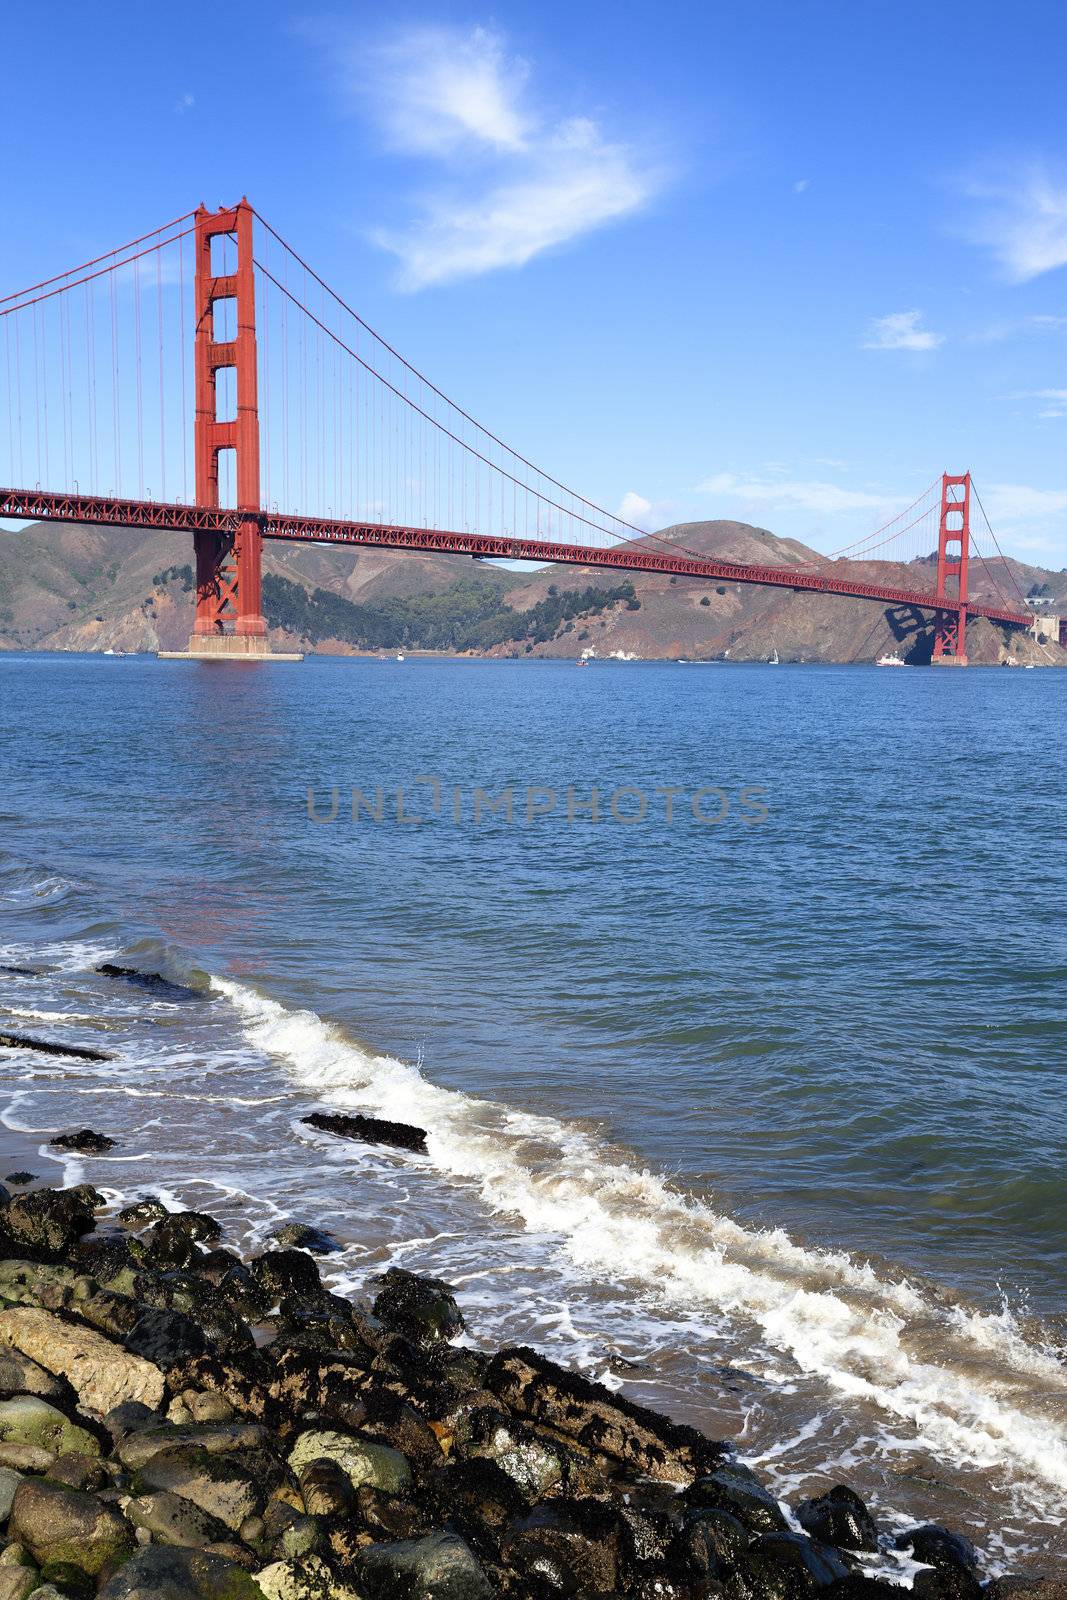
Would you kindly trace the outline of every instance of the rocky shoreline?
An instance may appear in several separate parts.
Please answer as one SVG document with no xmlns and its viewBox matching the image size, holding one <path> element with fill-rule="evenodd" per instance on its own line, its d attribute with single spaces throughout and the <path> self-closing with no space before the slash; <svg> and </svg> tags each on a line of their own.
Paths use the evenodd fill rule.
<svg viewBox="0 0 1067 1600">
<path fill-rule="evenodd" d="M 870 1571 L 896 1549 L 908 1592 L 933 1600 L 1065 1600 L 1067 1583 L 1051 1575 L 983 1580 L 968 1541 L 934 1524 L 889 1534 L 846 1486 L 792 1508 L 781 1506 L 726 1442 L 708 1439 L 520 1347 L 485 1355 L 462 1341 L 464 1318 L 448 1285 L 394 1268 L 367 1284 L 367 1304 L 350 1302 L 323 1287 L 315 1256 L 333 1249 L 329 1237 L 295 1223 L 279 1230 L 271 1249 L 245 1262 L 225 1246 L 214 1218 L 144 1199 L 106 1217 L 104 1196 L 85 1186 L 0 1192 L 0 1600 L 101 1596 L 110 1600 L 466 1600 L 633 1596 L 646 1600 L 803 1600 L 870 1600 L 902 1593 L 900 1584 Z M 65 1148 L 100 1150 L 104 1135 L 64 1135 Z"/>
</svg>

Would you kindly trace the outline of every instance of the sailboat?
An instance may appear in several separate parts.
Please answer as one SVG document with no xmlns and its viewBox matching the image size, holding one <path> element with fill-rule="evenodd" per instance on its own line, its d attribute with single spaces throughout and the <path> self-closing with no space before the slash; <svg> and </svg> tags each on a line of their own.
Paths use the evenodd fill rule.
<svg viewBox="0 0 1067 1600">
<path fill-rule="evenodd" d="M 774 665 L 778 665 L 780 664 L 777 650 L 775 645 L 772 652 L 772 655 L 767 664 Z"/>
</svg>

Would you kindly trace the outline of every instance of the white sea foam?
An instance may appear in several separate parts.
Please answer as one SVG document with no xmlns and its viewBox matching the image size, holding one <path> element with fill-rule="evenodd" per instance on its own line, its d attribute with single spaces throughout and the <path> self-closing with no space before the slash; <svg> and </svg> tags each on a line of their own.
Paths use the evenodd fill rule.
<svg viewBox="0 0 1067 1600">
<path fill-rule="evenodd" d="M 907 1281 L 890 1281 L 847 1254 L 804 1248 L 780 1231 L 745 1230 L 703 1202 L 675 1192 L 663 1177 L 619 1160 L 582 1131 L 548 1117 L 527 1115 L 429 1083 L 414 1066 L 361 1049 L 311 1011 L 293 1011 L 239 983 L 218 979 L 213 984 L 240 1013 L 249 1042 L 280 1061 L 301 1088 L 340 1107 L 355 1106 L 426 1128 L 428 1161 L 439 1174 L 474 1187 L 488 1209 L 549 1240 L 575 1269 L 598 1281 L 631 1285 L 640 1296 L 656 1295 L 665 1305 L 722 1317 L 833 1390 L 906 1425 L 909 1443 L 960 1464 L 1028 1479 L 1054 1519 L 1067 1482 L 1067 1373 L 1052 1357 L 1028 1344 L 1009 1317 L 993 1318 L 953 1305 Z"/>
</svg>

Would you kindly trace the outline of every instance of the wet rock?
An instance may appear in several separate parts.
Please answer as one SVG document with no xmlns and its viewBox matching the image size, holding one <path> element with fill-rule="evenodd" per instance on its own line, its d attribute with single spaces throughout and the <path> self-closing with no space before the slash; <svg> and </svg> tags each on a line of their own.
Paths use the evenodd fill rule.
<svg viewBox="0 0 1067 1600">
<path fill-rule="evenodd" d="M 152 1362 L 166 1373 L 178 1365 L 206 1352 L 207 1344 L 204 1334 L 192 1319 L 180 1312 L 160 1309 L 144 1310 L 124 1340 L 127 1351 Z"/>
<path fill-rule="evenodd" d="M 169 1491 L 163 1491 L 130 1500 L 126 1507 L 126 1517 L 134 1527 L 147 1529 L 156 1544 L 188 1548 L 200 1548 L 227 1540 L 228 1532 L 227 1526 L 187 1498 Z"/>
<path fill-rule="evenodd" d="M 301 1249 L 316 1254 L 327 1254 L 337 1251 L 341 1246 L 328 1234 L 312 1226 L 298 1223 L 289 1223 L 276 1230 L 272 1236 L 281 1249 Z"/>
<path fill-rule="evenodd" d="M 192 1390 L 183 1392 L 180 1397 L 186 1406 L 193 1421 L 202 1424 L 217 1424 L 231 1422 L 234 1416 L 234 1407 L 224 1396 L 208 1391 L 197 1392 Z"/>
<path fill-rule="evenodd" d="M 111 1409 L 104 1417 L 104 1426 L 116 1445 L 129 1433 L 161 1423 L 162 1419 L 160 1412 L 138 1401 L 126 1401 Z"/>
<path fill-rule="evenodd" d="M 236 1455 L 217 1454 L 197 1445 L 183 1444 L 158 1451 L 136 1471 L 132 1486 L 138 1497 L 165 1491 L 174 1493 L 192 1502 L 235 1533 L 248 1516 L 258 1513 L 274 1485 L 261 1471 L 262 1457 L 256 1457 L 253 1464 L 248 1464 Z"/>
<path fill-rule="evenodd" d="M 311 1429 L 300 1434 L 288 1458 L 290 1469 L 299 1476 L 304 1468 L 321 1457 L 332 1460 L 345 1472 L 354 1488 L 364 1483 L 392 1492 L 403 1492 L 412 1482 L 410 1464 L 400 1451 L 359 1436 L 332 1431 Z"/>
<path fill-rule="evenodd" d="M 43 1400 L 29 1396 L 21 1396 L 0 1402 L 0 1439 L 6 1447 L 26 1447 L 20 1463 L 9 1448 L 6 1465 L 24 1465 L 29 1470 L 44 1470 L 56 1455 L 69 1451 L 93 1455 L 99 1453 L 99 1445 L 92 1433 L 69 1420 L 60 1410 Z M 44 1457 L 43 1464 L 37 1465 L 42 1453 Z"/>
<path fill-rule="evenodd" d="M 500 1352 L 490 1363 L 485 1385 L 517 1413 L 544 1424 L 580 1443 L 586 1449 L 626 1464 L 643 1475 L 661 1481 L 687 1483 L 702 1473 L 709 1473 L 730 1456 L 726 1447 L 701 1435 L 696 1429 L 674 1424 L 646 1408 L 641 1407 L 527 1349 L 521 1347 Z"/>
<path fill-rule="evenodd" d="M 235 1563 L 204 1551 L 174 1547 L 151 1546 L 137 1554 L 99 1591 L 99 1600 L 263 1600 L 263 1592 L 255 1581 Z"/>
<path fill-rule="evenodd" d="M 622 1547 L 619 1518 L 614 1508 L 596 1500 L 555 1499 L 544 1503 L 512 1525 L 501 1549 L 509 1566 L 522 1573 L 538 1575 L 563 1593 L 607 1593 L 615 1589 L 620 1580 Z"/>
<path fill-rule="evenodd" d="M 698 1479 L 685 1491 L 685 1500 L 689 1505 L 726 1510 L 753 1533 L 772 1532 L 785 1529 L 786 1521 L 775 1498 L 748 1468 L 734 1461 L 724 1463 L 713 1472 Z"/>
<path fill-rule="evenodd" d="M 123 980 L 161 997 L 176 999 L 197 999 L 201 997 L 198 991 L 188 986 L 176 983 L 167 979 L 157 972 L 146 972 L 139 969 L 103 962 L 94 969 L 98 974 L 116 980 Z"/>
<path fill-rule="evenodd" d="M 361 1593 L 340 1580 L 319 1556 L 311 1554 L 297 1560 L 285 1560 L 273 1563 L 254 1574 L 265 1600 L 362 1600 Z"/>
<path fill-rule="evenodd" d="M 162 1220 L 169 1214 L 166 1207 L 158 1200 L 151 1196 L 147 1196 L 128 1205 L 118 1212 L 118 1220 L 133 1229 L 146 1228 Z"/>
<path fill-rule="evenodd" d="M 149 1252 L 140 1240 L 122 1232 L 98 1230 L 81 1238 L 71 1257 L 84 1272 L 116 1292 L 133 1293 L 139 1285 L 139 1275 L 149 1267 Z"/>
<path fill-rule="evenodd" d="M 314 1261 L 304 1251 L 287 1249 L 267 1252 L 251 1260 L 251 1268 L 254 1278 L 262 1289 L 276 1301 L 288 1296 L 317 1295 L 322 1291 L 318 1269 Z"/>
<path fill-rule="evenodd" d="M 0 970 L 4 975 L 23 977 L 36 977 L 44 975 L 41 970 L 15 964 L 0 964 Z"/>
<path fill-rule="evenodd" d="M 910 1550 L 914 1559 L 937 1569 L 965 1572 L 974 1575 L 977 1571 L 977 1559 L 974 1547 L 969 1540 L 936 1524 L 924 1524 L 904 1531 L 895 1541 L 895 1547 L 900 1550 Z"/>
<path fill-rule="evenodd" d="M 59 1135 L 49 1141 L 52 1147 L 68 1151 L 87 1154 L 103 1153 L 115 1147 L 116 1140 L 86 1127 L 78 1131 Z"/>
<path fill-rule="evenodd" d="M 424 1152 L 426 1147 L 426 1131 L 414 1126 L 358 1114 L 354 1115 L 314 1113 L 300 1120 L 314 1128 L 340 1136 L 365 1142 L 388 1145 L 414 1152 Z"/>
<path fill-rule="evenodd" d="M 788 1575 L 795 1586 L 821 1589 L 849 1576 L 849 1569 L 836 1553 L 828 1547 L 818 1545 L 805 1535 L 791 1532 L 777 1532 L 761 1535 L 748 1554 L 749 1569 L 767 1573 L 770 1569 L 780 1576 L 779 1583 Z M 787 1582 L 785 1592 L 789 1592 Z"/>
<path fill-rule="evenodd" d="M 10 1532 L 26 1546 L 42 1568 L 67 1564 L 93 1578 L 132 1552 L 133 1542 L 128 1524 L 118 1511 L 92 1495 L 48 1480 L 36 1481 L 26 1480 L 16 1491 L 10 1519 Z"/>
<path fill-rule="evenodd" d="M 107 1053 L 91 1048 L 44 1040 L 19 1033 L 0 1031 L 0 1048 L 31 1049 L 45 1055 L 97 1062 L 104 1062 L 114 1058 Z"/>
<path fill-rule="evenodd" d="M 386 1539 L 409 1539 L 429 1535 L 435 1525 L 421 1505 L 410 1498 L 377 1489 L 368 1484 L 362 1484 L 355 1492 L 354 1521 L 376 1542 Z"/>
<path fill-rule="evenodd" d="M 52 1373 L 19 1351 L 0 1347 L 0 1396 L 33 1395 L 51 1402 L 61 1408 L 76 1405 L 76 1394 L 67 1380 Z"/>
<path fill-rule="evenodd" d="M 751 1535 L 737 1518 L 725 1510 L 714 1508 L 698 1508 L 687 1513 L 672 1550 L 672 1557 L 695 1577 L 720 1576 L 732 1570 L 739 1556 L 749 1546 Z"/>
<path fill-rule="evenodd" d="M 5 1182 L 18 1186 L 22 1186 L 35 1181 L 37 1175 L 28 1171 L 19 1171 L 6 1175 Z"/>
<path fill-rule="evenodd" d="M 437 1471 L 427 1486 L 428 1506 L 436 1521 L 454 1523 L 471 1543 L 483 1528 L 499 1532 L 527 1509 L 525 1498 L 515 1481 L 495 1463 L 485 1458 L 473 1458 L 465 1461 L 455 1461 Z"/>
<path fill-rule="evenodd" d="M 841 1548 L 860 1551 L 877 1550 L 878 1528 L 864 1501 L 847 1486 L 837 1485 L 821 1496 L 804 1500 L 796 1509 L 796 1516 L 802 1528 L 815 1539 Z"/>
<path fill-rule="evenodd" d="M 145 1239 L 154 1262 L 183 1268 L 198 1260 L 202 1253 L 198 1247 L 201 1242 L 215 1242 L 221 1235 L 221 1228 L 216 1220 L 204 1214 L 193 1212 L 178 1212 L 166 1216 L 154 1225 Z"/>
<path fill-rule="evenodd" d="M 0 1343 L 20 1351 L 50 1371 L 68 1379 L 84 1406 L 102 1416 L 126 1400 L 138 1400 L 152 1408 L 158 1405 L 164 1394 L 164 1376 L 154 1364 L 126 1351 L 102 1335 L 84 1326 L 65 1322 L 50 1313 L 30 1307 L 16 1307 L 0 1313 Z"/>
<path fill-rule="evenodd" d="M 92 1211 L 83 1198 L 73 1193 L 48 1189 L 39 1189 L 13 1198 L 0 1215 L 0 1235 L 9 1238 L 17 1248 L 4 1253 L 11 1255 L 41 1254 L 46 1260 L 62 1260 L 73 1249 L 79 1238 L 93 1228 Z"/>
<path fill-rule="evenodd" d="M 454 1533 L 440 1532 L 423 1539 L 386 1544 L 373 1544 L 363 1551 L 360 1563 L 361 1584 L 371 1600 L 488 1600 L 493 1591 L 487 1577 L 467 1544 Z"/>
<path fill-rule="evenodd" d="M 437 1279 L 418 1276 L 402 1269 L 392 1268 L 376 1280 L 378 1291 L 373 1303 L 374 1316 L 386 1327 L 397 1331 L 418 1345 L 428 1345 L 452 1339 L 464 1331 L 465 1324 L 456 1302 L 451 1286 Z"/>
</svg>

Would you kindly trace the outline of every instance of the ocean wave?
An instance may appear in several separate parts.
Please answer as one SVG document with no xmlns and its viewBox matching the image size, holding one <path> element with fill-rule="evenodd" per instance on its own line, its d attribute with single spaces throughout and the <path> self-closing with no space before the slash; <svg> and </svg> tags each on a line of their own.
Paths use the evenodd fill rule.
<svg viewBox="0 0 1067 1600">
<path fill-rule="evenodd" d="M 410 1063 L 365 1050 L 311 1010 L 294 1011 L 236 981 L 215 978 L 212 984 L 238 1011 L 248 1042 L 279 1061 L 299 1088 L 340 1107 L 359 1107 L 427 1129 L 427 1156 L 420 1159 L 449 1180 L 470 1185 L 490 1212 L 519 1221 L 528 1233 L 548 1238 L 571 1266 L 590 1278 L 627 1285 L 671 1308 L 728 1319 L 807 1376 L 823 1381 L 836 1395 L 866 1404 L 913 1431 L 912 1443 L 959 1464 L 1030 1481 L 1039 1513 L 1058 1521 L 1067 1475 L 1067 1372 L 1054 1355 L 1029 1343 L 1008 1310 L 994 1318 L 917 1282 L 888 1276 L 844 1252 L 805 1248 L 781 1230 L 745 1229 L 703 1200 L 676 1191 L 663 1176 L 620 1159 L 587 1132 L 553 1118 L 520 1112 L 431 1083 Z"/>
</svg>

